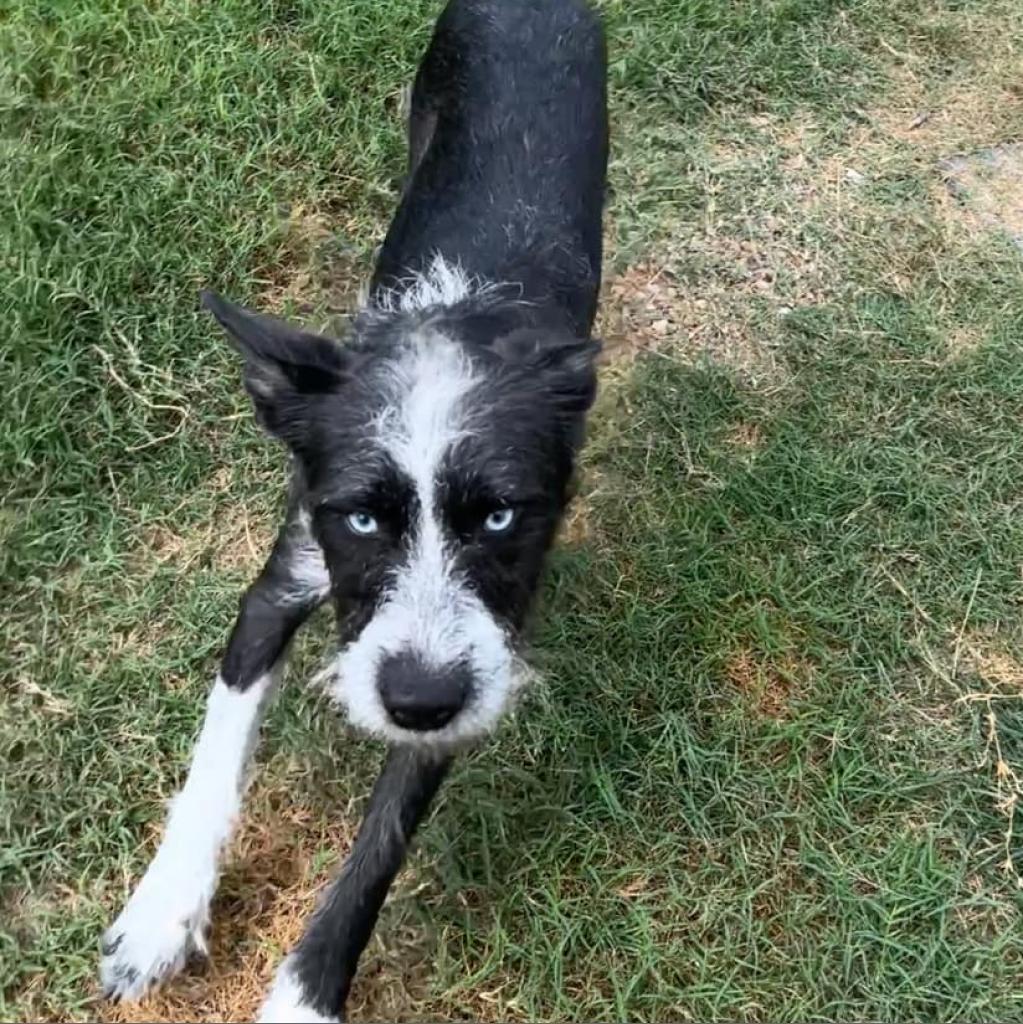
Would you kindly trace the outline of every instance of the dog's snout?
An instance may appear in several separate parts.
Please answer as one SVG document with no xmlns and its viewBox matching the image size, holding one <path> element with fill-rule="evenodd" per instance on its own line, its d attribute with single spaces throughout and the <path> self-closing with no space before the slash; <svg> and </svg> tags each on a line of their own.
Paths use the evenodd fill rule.
<svg viewBox="0 0 1023 1024">
<path fill-rule="evenodd" d="M 378 684 L 382 702 L 390 718 L 402 728 L 423 732 L 440 729 L 451 721 L 464 705 L 469 693 L 472 679 L 469 667 L 461 663 L 441 668 L 433 668 L 426 665 L 411 652 L 389 656 L 380 666 Z"/>
</svg>

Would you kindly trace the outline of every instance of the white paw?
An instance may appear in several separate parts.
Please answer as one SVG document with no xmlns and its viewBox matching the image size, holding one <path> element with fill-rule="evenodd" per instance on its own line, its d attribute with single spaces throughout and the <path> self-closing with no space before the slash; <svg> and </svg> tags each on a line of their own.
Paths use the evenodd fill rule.
<svg viewBox="0 0 1023 1024">
<path fill-rule="evenodd" d="M 257 1024 L 341 1024 L 341 1018 L 324 1016 L 306 1001 L 302 984 L 291 966 L 290 962 L 287 958 L 277 972 L 272 989 L 261 1008 Z"/>
<path fill-rule="evenodd" d="M 155 861 L 124 909 L 102 938 L 100 974 L 104 995 L 111 1000 L 138 1000 L 149 990 L 178 973 L 192 954 L 207 954 L 206 933 L 209 921 L 209 897 L 194 880 L 187 882 L 179 876 L 175 879 L 160 871 L 159 861 Z"/>
</svg>

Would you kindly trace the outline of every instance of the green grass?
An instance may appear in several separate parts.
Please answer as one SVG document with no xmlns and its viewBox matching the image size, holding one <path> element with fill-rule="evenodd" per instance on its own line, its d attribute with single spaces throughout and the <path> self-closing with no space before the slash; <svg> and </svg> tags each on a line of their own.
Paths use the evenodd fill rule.
<svg viewBox="0 0 1023 1024">
<path fill-rule="evenodd" d="M 999 96 L 1018 90 L 1023 34 L 1012 2 L 607 0 L 616 142 L 612 171 L 612 266 L 655 265 L 745 345 L 772 355 L 770 373 L 695 354 L 685 331 L 672 329 L 660 352 L 609 373 L 586 461 L 587 534 L 555 555 L 535 641 L 545 681 L 499 737 L 461 763 L 382 922 L 358 1000 L 402 977 L 409 989 L 390 1000 L 407 1017 L 561 1020 L 1023 1020 L 1022 846 L 1001 806 L 1012 782 L 995 778 L 987 709 L 1008 769 L 1023 766 L 1023 676 L 989 669 L 1023 662 L 1023 263 L 1008 243 L 957 220 L 937 199 L 934 155 L 1019 135 L 1022 126 Z M 427 36 L 437 3 L 14 3 L 0 13 L 0 193 L 0 317 L 3 649 L 0 653 L 0 1019 L 95 1019 L 96 939 L 143 868 L 167 798 L 179 783 L 226 630 L 281 498 L 282 459 L 252 428 L 234 361 L 195 302 L 201 284 L 313 318 L 341 310 L 391 211 L 404 157 L 395 101 Z M 262 759 L 266 792 L 286 787 L 316 821 L 355 815 L 379 753 L 345 733 L 314 697 L 293 686 L 271 715 Z M 933 136 L 877 128 L 906 99 L 907 77 L 938 113 L 966 94 L 993 97 Z M 754 290 L 726 240 L 750 246 L 775 272 L 769 290 Z M 303 645 L 297 676 L 316 667 L 327 623 Z M 991 704 L 959 698 L 997 690 Z"/>
</svg>

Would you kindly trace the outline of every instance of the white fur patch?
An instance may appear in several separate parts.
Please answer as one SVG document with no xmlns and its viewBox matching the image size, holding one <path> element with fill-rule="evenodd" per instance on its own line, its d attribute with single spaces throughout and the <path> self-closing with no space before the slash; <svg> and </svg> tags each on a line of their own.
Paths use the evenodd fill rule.
<svg viewBox="0 0 1023 1024">
<path fill-rule="evenodd" d="M 454 305 L 472 295 L 484 292 L 494 287 L 468 274 L 458 263 L 451 264 L 439 253 L 433 256 L 426 270 L 420 273 L 411 275 L 397 287 L 376 294 L 373 299 L 373 307 L 378 311 L 391 313 L 420 311 L 436 306 L 447 306 Z"/>
<path fill-rule="evenodd" d="M 205 718 L 184 787 L 172 802 L 163 840 L 141 882 L 103 940 L 107 952 L 101 960 L 101 979 L 107 995 L 125 999 L 139 999 L 147 989 L 179 972 L 192 952 L 207 953 L 206 932 L 209 922 L 209 906 L 218 880 L 221 852 L 233 832 L 244 791 L 248 759 L 256 739 L 267 698 L 274 688 L 276 672 L 257 679 L 243 692 L 228 688 L 219 675 L 209 697 Z"/>
<path fill-rule="evenodd" d="M 452 547 L 439 517 L 438 475 L 446 452 L 473 429 L 464 402 L 477 383 L 471 364 L 461 347 L 440 334 L 424 331 L 412 337 L 408 353 L 389 370 L 387 406 L 374 425 L 380 444 L 412 479 L 421 508 L 414 529 L 414 543 L 377 612 L 358 638 L 338 655 L 335 692 L 355 725 L 394 741 L 451 745 L 481 736 L 494 727 L 525 677 L 504 630 L 455 570 Z M 463 662 L 471 666 L 475 686 L 470 704 L 442 729 L 422 734 L 398 727 L 386 713 L 377 688 L 378 668 L 386 656 L 408 650 L 429 666 L 440 669 Z"/>
<path fill-rule="evenodd" d="M 330 594 L 330 579 L 323 552 L 312 532 L 310 514 L 304 509 L 299 509 L 295 520 L 289 525 L 290 537 L 287 590 L 277 596 L 286 603 L 302 605 L 321 602 Z"/>
<path fill-rule="evenodd" d="M 277 972 L 273 986 L 261 1008 L 257 1024 L 337 1024 L 337 1018 L 323 1016 L 304 1001 L 304 995 L 301 984 L 291 966 L 289 958 L 284 961 Z"/>
</svg>

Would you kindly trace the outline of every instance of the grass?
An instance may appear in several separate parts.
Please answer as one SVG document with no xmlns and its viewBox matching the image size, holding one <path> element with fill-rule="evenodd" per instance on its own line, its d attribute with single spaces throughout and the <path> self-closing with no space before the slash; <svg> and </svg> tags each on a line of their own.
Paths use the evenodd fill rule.
<svg viewBox="0 0 1023 1024">
<path fill-rule="evenodd" d="M 947 197 L 935 168 L 940 157 L 1023 134 L 1023 34 L 1010 0 L 878 2 L 606 0 L 616 129 L 604 328 L 612 353 L 587 457 L 583 500 L 553 564 L 535 641 L 545 680 L 497 739 L 461 763 L 385 913 L 355 993 L 355 1019 L 1023 1020 L 1022 844 L 1012 818 L 1023 772 L 1023 350 L 1023 272 L 1017 250 Z M 404 157 L 396 100 L 426 38 L 437 3 L 13 3 L 0 20 L 4 222 L 0 225 L 2 562 L 6 642 L 0 656 L 0 1019 L 95 1020 L 96 938 L 143 869 L 184 766 L 239 588 L 252 575 L 281 501 L 282 459 L 252 428 L 232 358 L 195 306 L 200 284 L 314 321 L 345 311 L 391 208 Z M 251 812 L 219 904 L 214 964 L 123 1019 L 237 1019 L 246 1015 L 354 827 L 380 751 L 340 729 L 315 695 L 292 686 L 270 716 Z M 314 670 L 329 632 L 325 621 L 302 643 L 294 679 Z"/>
</svg>

